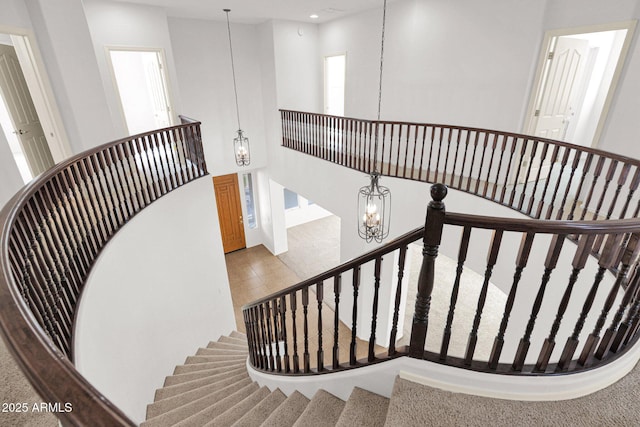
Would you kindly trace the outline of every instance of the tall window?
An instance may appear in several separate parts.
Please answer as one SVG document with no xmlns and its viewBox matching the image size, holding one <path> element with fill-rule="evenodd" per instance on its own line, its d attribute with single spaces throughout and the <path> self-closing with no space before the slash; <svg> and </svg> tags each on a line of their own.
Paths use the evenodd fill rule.
<svg viewBox="0 0 640 427">
<path fill-rule="evenodd" d="M 325 113 L 331 115 L 344 116 L 345 90 L 346 55 L 342 55 L 330 56 L 325 57 L 324 64 L 324 99 Z"/>
<path fill-rule="evenodd" d="M 252 177 L 251 173 L 244 173 L 243 176 L 243 182 L 244 192 L 247 214 L 247 223 L 249 228 L 253 229 L 257 227 L 256 216 L 255 203 L 254 198 L 252 181 Z"/>
</svg>

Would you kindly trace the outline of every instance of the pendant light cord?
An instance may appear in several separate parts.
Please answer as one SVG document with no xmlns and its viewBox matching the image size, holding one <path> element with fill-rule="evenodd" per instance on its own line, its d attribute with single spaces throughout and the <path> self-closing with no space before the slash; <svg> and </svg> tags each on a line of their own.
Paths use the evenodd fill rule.
<svg viewBox="0 0 640 427">
<path fill-rule="evenodd" d="M 232 43 L 231 38 L 231 33 L 229 19 L 229 15 L 230 9 L 223 9 L 226 14 L 229 41 L 231 61 L 232 72 L 233 78 L 235 97 L 236 109 L 237 115 L 238 129 L 241 130 L 239 113 L 238 98 L 237 87 L 236 83 L 235 70 L 233 55 Z"/>
<path fill-rule="evenodd" d="M 386 12 L 387 0 L 384 0 L 383 7 L 382 33 L 381 40 L 380 68 L 379 77 L 379 90 L 378 95 L 377 118 L 378 123 L 381 117 L 381 108 L 382 86 L 383 69 L 384 49 L 385 36 L 386 18 Z M 378 136 L 378 132 L 376 132 L 375 142 L 374 147 L 374 173 L 377 173 L 377 164 Z"/>
</svg>

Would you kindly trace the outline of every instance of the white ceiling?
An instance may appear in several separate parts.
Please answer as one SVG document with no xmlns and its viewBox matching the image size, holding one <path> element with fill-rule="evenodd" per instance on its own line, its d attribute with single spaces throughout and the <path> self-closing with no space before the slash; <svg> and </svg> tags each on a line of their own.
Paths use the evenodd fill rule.
<svg viewBox="0 0 640 427">
<path fill-rule="evenodd" d="M 384 0 L 115 0 L 122 2 L 157 6 L 165 8 L 169 16 L 191 18 L 197 18 L 219 20 L 225 20 L 226 16 L 222 9 L 231 9 L 229 16 L 231 22 L 255 24 L 274 19 L 321 23 L 354 13 L 375 8 L 381 8 Z M 310 18 L 311 13 L 320 16 L 316 19 Z"/>
</svg>

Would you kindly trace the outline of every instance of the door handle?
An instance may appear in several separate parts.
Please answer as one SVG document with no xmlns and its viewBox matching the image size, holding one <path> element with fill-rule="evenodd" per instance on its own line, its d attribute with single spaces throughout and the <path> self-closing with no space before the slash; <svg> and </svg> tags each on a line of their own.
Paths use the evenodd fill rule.
<svg viewBox="0 0 640 427">
<path fill-rule="evenodd" d="M 30 131 L 25 131 L 21 129 L 20 129 L 16 131 L 13 131 L 14 134 L 17 134 L 22 135 L 27 133 Z"/>
<path fill-rule="evenodd" d="M 239 216 L 239 220 L 240 224 L 243 224 L 243 217 L 241 216 Z"/>
</svg>

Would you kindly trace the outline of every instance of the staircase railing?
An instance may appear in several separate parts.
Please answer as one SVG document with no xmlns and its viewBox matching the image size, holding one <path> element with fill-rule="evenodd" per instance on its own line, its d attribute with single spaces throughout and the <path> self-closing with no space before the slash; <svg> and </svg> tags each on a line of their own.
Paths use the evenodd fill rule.
<svg viewBox="0 0 640 427">
<path fill-rule="evenodd" d="M 62 162 L 37 177 L 11 199 L 0 213 L 1 235 L 0 248 L 0 326 L 8 348 L 43 401 L 69 403 L 73 410 L 56 414 L 64 425 L 132 425 L 136 425 L 87 381 L 73 366 L 73 331 L 78 302 L 93 264 L 108 241 L 134 216 L 154 201 L 176 188 L 207 174 L 201 139 L 200 123 L 181 116 L 181 125 L 129 137 L 94 148 Z"/>
<path fill-rule="evenodd" d="M 253 366 L 260 370 L 290 374 L 312 374 L 352 368 L 404 354 L 454 366 L 488 372 L 537 375 L 579 371 L 611 362 L 637 341 L 640 324 L 640 274 L 638 264 L 640 225 L 640 200 L 634 195 L 640 181 L 640 161 L 602 151 L 525 135 L 472 128 L 425 124 L 373 121 L 281 110 L 283 146 L 367 173 L 372 171 L 375 158 L 383 175 L 428 182 L 439 182 L 509 207 L 535 218 L 530 220 L 495 218 L 444 212 L 445 185 L 434 185 L 425 227 L 329 271 L 243 307 Z M 398 308 L 403 290 L 404 261 L 408 245 L 423 237 L 423 260 L 419 277 L 409 346 L 396 348 Z M 490 350 L 480 356 L 476 350 L 493 272 L 498 268 L 512 271 L 513 279 L 505 287 L 499 325 L 492 336 Z M 384 257 L 398 259 L 391 335 L 386 349 L 376 347 L 380 280 Z M 469 326 L 455 325 L 461 283 L 470 246 L 475 254 L 486 251 L 487 259 L 474 302 L 473 320 Z M 436 261 L 443 231 L 450 235 L 462 234 L 457 246 L 449 236 L 446 244 L 459 255 L 447 283 L 435 282 Z M 357 314 L 365 308 L 373 313 L 366 353 L 358 355 Z M 433 289 L 449 285 L 446 313 L 437 323 L 431 305 Z M 339 337 L 346 333 L 351 335 L 349 355 L 339 357 Z M 497 260 L 506 240 L 519 249 L 517 254 L 507 254 L 507 262 Z M 465 337 L 465 348 L 456 354 L 450 348 L 452 334 Z M 323 360 L 328 334 L 333 343 L 331 365 Z M 344 274 L 349 276 L 350 292 L 342 294 Z M 341 324 L 345 311 L 353 313 L 351 325 Z M 333 325 L 328 328 L 321 316 L 333 316 Z M 373 153 L 376 132 L 379 139 L 378 153 Z M 511 316 L 515 308 L 521 315 L 517 323 Z M 359 295 L 365 291 L 372 299 L 363 302 Z M 595 276 L 585 278 L 584 270 L 594 270 Z M 543 309 L 554 314 L 538 319 Z M 489 244 L 479 251 L 478 245 L 488 240 Z M 609 281 L 605 275 L 608 270 L 615 275 Z"/>
</svg>

